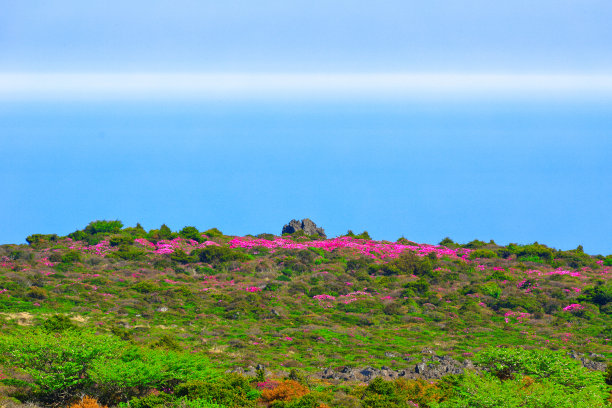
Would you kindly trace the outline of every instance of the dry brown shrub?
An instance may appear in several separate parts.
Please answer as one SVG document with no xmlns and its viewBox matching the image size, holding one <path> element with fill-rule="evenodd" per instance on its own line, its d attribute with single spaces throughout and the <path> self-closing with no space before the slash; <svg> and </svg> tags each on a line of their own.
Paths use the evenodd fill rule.
<svg viewBox="0 0 612 408">
<path fill-rule="evenodd" d="M 302 397 L 310 392 L 308 388 L 294 380 L 286 380 L 281 382 L 278 386 L 273 389 L 266 389 L 262 390 L 261 400 L 264 402 L 270 403 L 277 400 L 284 401 L 290 401 Z"/>
<path fill-rule="evenodd" d="M 85 396 L 82 400 L 78 402 L 71 405 L 70 408 L 109 408 L 107 407 L 108 406 L 100 405 L 96 399 L 88 396 Z"/>
</svg>

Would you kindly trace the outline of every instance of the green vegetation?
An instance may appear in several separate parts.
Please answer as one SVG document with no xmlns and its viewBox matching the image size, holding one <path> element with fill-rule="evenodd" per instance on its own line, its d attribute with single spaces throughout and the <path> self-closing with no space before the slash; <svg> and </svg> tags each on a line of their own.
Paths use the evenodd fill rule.
<svg viewBox="0 0 612 408">
<path fill-rule="evenodd" d="M 184 407 L 386 407 L 607 407 L 612 381 L 612 340 L 612 255 L 590 256 L 580 247 L 566 252 L 539 244 L 502 246 L 477 239 L 462 245 L 446 237 L 439 245 L 417 244 L 402 237 L 395 242 L 372 241 L 366 232 L 325 240 L 300 234 L 233 237 L 213 228 L 203 232 L 191 225 L 175 232 L 165 225 L 147 232 L 142 226 L 126 227 L 119 221 L 95 221 L 63 238 L 54 234 L 34 234 L 27 238 L 28 245 L 0 245 L 0 406 L 30 402 L 43 406 L 102 408 L 96 404 L 137 408 Z M 369 378 L 367 383 L 322 378 L 321 368 L 364 367 L 413 373 L 425 350 L 460 361 L 472 360 L 463 373 L 434 378 Z M 84 394 L 95 398 L 85 404 Z"/>
</svg>

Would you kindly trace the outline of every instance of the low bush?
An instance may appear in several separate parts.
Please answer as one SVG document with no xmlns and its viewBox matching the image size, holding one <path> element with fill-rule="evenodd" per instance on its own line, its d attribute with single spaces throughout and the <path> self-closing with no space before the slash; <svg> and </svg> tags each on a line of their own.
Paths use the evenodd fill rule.
<svg viewBox="0 0 612 408">
<path fill-rule="evenodd" d="M 278 384 L 275 388 L 262 390 L 261 397 L 262 401 L 269 404 L 278 401 L 292 401 L 304 396 L 310 392 L 307 387 L 294 380 L 284 380 Z"/>
<path fill-rule="evenodd" d="M 178 398 L 183 397 L 189 400 L 202 400 L 228 407 L 234 408 L 249 407 L 256 407 L 260 392 L 252 388 L 248 379 L 237 374 L 230 374 L 218 378 L 213 381 L 197 380 L 191 380 L 183 383 L 177 386 L 174 393 Z"/>
</svg>

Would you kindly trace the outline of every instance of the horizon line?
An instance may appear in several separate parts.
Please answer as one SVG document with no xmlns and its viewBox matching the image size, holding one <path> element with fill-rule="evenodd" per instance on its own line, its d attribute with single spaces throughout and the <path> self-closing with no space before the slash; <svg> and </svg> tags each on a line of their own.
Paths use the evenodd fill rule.
<svg viewBox="0 0 612 408">
<path fill-rule="evenodd" d="M 522 73 L 430 73 L 416 72 L 372 73 L 217 73 L 172 72 L 168 73 L 142 72 L 121 73 L 117 72 L 29 73 L 0 72 L 0 100 L 43 99 L 95 99 L 168 97 L 173 98 L 206 99 L 257 99 L 338 97 L 342 98 L 365 97 L 399 98 L 492 97 L 612 97 L 612 74 Z"/>
</svg>

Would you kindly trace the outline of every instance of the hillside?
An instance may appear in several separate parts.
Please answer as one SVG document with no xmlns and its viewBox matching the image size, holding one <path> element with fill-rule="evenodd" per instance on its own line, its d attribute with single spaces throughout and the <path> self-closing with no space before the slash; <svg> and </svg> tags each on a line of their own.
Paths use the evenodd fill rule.
<svg viewBox="0 0 612 408">
<path fill-rule="evenodd" d="M 27 238 L 29 245 L 0 245 L 0 329 L 4 338 L 39 336 L 97 336 L 127 342 L 141 349 L 188 353 L 211 361 L 207 369 L 220 373 L 235 371 L 263 380 L 291 375 L 313 387 L 317 380 L 322 394 L 326 387 L 352 387 L 378 376 L 388 379 L 402 377 L 407 381 L 440 378 L 448 374 L 461 374 L 493 350 L 534 350 L 558 356 L 601 376 L 612 356 L 612 255 L 586 255 L 581 247 L 566 252 L 539 244 L 502 246 L 477 240 L 460 245 L 447 238 L 438 244 L 418 244 L 401 237 L 395 242 L 371 240 L 367 232 L 326 239 L 300 231 L 286 235 L 229 236 L 216 229 L 201 232 L 191 226 L 174 233 L 166 226 L 146 232 L 140 225 L 125 228 L 120 221 L 97 221 L 67 236 L 34 234 Z M 145 389 L 104 398 L 109 405 L 146 395 Z M 38 403 L 48 403 L 50 398 L 68 402 L 69 396 L 52 393 L 43 398 L 39 388 Z M 346 390 L 347 401 L 366 401 L 363 385 L 361 396 Z M 0 378 L 16 368 L 5 358 Z M 312 405 L 333 404 L 333 398 L 320 397 Z M 15 393 L 17 385 L 9 382 L 5 394 Z M 268 405 L 276 402 L 259 397 L 257 404 Z M 362 374 L 366 367 L 377 375 Z M 456 370 L 435 370 L 438 365 Z"/>
</svg>

